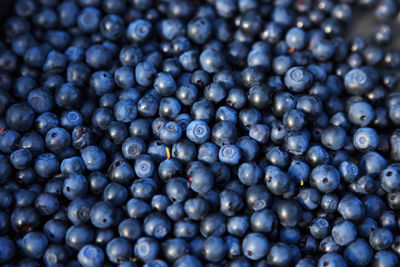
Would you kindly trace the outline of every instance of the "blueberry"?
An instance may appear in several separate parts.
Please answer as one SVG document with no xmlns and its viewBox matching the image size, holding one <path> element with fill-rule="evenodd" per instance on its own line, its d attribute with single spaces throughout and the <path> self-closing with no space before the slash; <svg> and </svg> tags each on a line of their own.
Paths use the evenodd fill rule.
<svg viewBox="0 0 400 267">
<path fill-rule="evenodd" d="M 141 19 L 137 19 L 129 24 L 127 29 L 126 32 L 126 36 L 129 41 L 134 42 L 140 42 L 146 40 L 150 35 L 152 30 L 152 26 L 150 22 L 146 20 Z"/>
<path fill-rule="evenodd" d="M 212 25 L 207 18 L 198 17 L 190 21 L 187 27 L 187 31 L 188 37 L 196 43 L 199 44 L 203 44 L 210 38 L 212 31 Z"/>
<path fill-rule="evenodd" d="M 48 245 L 48 241 L 46 238 L 42 233 L 38 232 L 30 232 L 23 237 L 22 242 L 22 250 L 25 255 L 29 257 L 31 257 L 37 259 L 41 258 L 45 251 Z"/>
<path fill-rule="evenodd" d="M 200 260 L 196 257 L 191 255 L 186 255 L 178 259 L 174 262 L 174 266 L 179 267 L 189 266 L 189 265 L 194 267 L 198 267 L 202 266 L 202 264 Z"/>
<path fill-rule="evenodd" d="M 378 251 L 374 256 L 373 261 L 372 259 L 372 264 L 377 265 L 383 265 L 392 266 L 396 266 L 399 262 L 398 258 L 395 253 L 389 250 L 381 250 L 383 251 Z"/>
<path fill-rule="evenodd" d="M 152 159 L 151 156 L 144 154 L 142 155 L 141 155 L 135 160 L 134 169 L 137 176 L 141 178 L 151 177 L 152 176 L 155 169 L 155 167 Z"/>
<path fill-rule="evenodd" d="M 259 233 L 250 233 L 244 237 L 242 244 L 242 249 L 246 257 L 252 260 L 258 260 L 266 256 L 270 248 L 270 245 L 267 239 L 263 234 Z"/>
<path fill-rule="evenodd" d="M 354 124 L 363 127 L 368 125 L 372 122 L 375 117 L 375 112 L 372 106 L 366 102 L 357 102 L 359 103 L 354 103 L 350 108 L 348 112 L 349 120 Z"/>
<path fill-rule="evenodd" d="M 91 7 L 86 7 L 80 11 L 77 17 L 77 25 L 82 32 L 89 33 L 95 32 L 98 28 L 100 23 L 101 18 L 101 14 L 99 10 L 97 8 Z"/>
<path fill-rule="evenodd" d="M 86 59 L 86 63 L 91 67 L 95 69 L 101 69 L 105 68 L 110 65 L 110 64 L 112 60 L 112 55 L 109 49 L 103 45 L 91 45 L 86 51 L 85 55 Z"/>
<path fill-rule="evenodd" d="M 225 145 L 219 149 L 219 160 L 224 163 L 231 165 L 235 165 L 239 163 L 241 156 L 240 150 L 237 146 L 233 145 Z"/>
<path fill-rule="evenodd" d="M 349 244 L 355 240 L 357 235 L 357 230 L 355 225 L 349 221 L 344 220 L 340 222 L 333 226 L 332 231 L 332 237 L 336 243 L 337 243 L 341 246 L 345 246 Z"/>
<path fill-rule="evenodd" d="M 184 204 L 184 210 L 187 215 L 188 216 L 193 220 L 198 221 L 205 217 L 209 211 L 209 204 L 205 198 L 201 197 L 196 197 L 198 198 L 190 199 L 186 200 Z"/>
<path fill-rule="evenodd" d="M 106 128 L 107 130 L 107 134 L 111 141 L 116 144 L 122 144 L 125 139 L 126 139 L 128 135 L 128 131 L 126 127 L 126 125 L 121 122 L 115 121 L 111 121 Z"/>
<path fill-rule="evenodd" d="M 42 154 L 41 154 L 35 159 L 34 164 L 34 169 L 39 176 L 46 177 L 50 177 L 55 174 L 59 171 L 59 163 L 54 154 L 48 153 L 44 153 Z"/>
<path fill-rule="evenodd" d="M 178 142 L 173 145 L 172 150 L 172 156 L 175 158 L 179 159 L 184 162 L 189 162 L 194 160 L 196 156 L 196 148 L 194 144 L 190 141 L 186 139 L 180 139 L 182 140 Z M 165 150 L 165 148 L 163 152 L 164 154 Z"/>
<path fill-rule="evenodd" d="M 166 122 L 168 123 L 164 123 L 160 128 L 160 139 L 166 143 L 166 144 L 170 144 L 170 145 L 176 142 L 180 139 L 182 134 L 182 130 L 180 126 L 175 122 Z"/>
<path fill-rule="evenodd" d="M 156 192 L 157 186 L 154 181 L 150 178 L 141 178 L 134 181 L 130 189 L 132 196 L 136 198 L 143 199 L 151 199 L 154 195 Z"/>
<path fill-rule="evenodd" d="M 46 137 L 45 139 L 47 148 L 52 152 L 57 154 L 64 150 L 70 143 L 70 134 L 63 128 L 57 127 L 51 129 L 47 132 Z"/>
<path fill-rule="evenodd" d="M 268 254 L 267 255 L 267 263 L 271 265 L 282 266 L 289 265 L 292 259 L 291 258 L 290 248 L 287 244 L 280 242 L 278 242 L 271 247 Z"/>
<path fill-rule="evenodd" d="M 104 261 L 104 253 L 101 248 L 98 247 L 94 245 L 85 245 L 85 246 L 81 248 L 78 254 L 78 259 L 79 263 L 83 266 L 102 266 Z"/>
<path fill-rule="evenodd" d="M 63 192 L 64 196 L 71 200 L 83 197 L 86 195 L 88 188 L 88 183 L 86 179 L 83 175 L 74 173 L 71 173 L 67 176 L 69 177 L 64 180 L 63 188 Z"/>
<path fill-rule="evenodd" d="M 202 251 L 205 259 L 211 262 L 217 262 L 221 261 L 224 257 L 226 253 L 227 248 L 226 247 L 225 241 L 221 238 L 216 236 L 210 236 L 204 241 L 203 245 L 203 249 Z"/>
<path fill-rule="evenodd" d="M 339 203 L 338 207 L 338 211 L 345 220 L 358 221 L 359 221 L 364 218 L 365 212 L 364 204 L 356 197 L 350 196 L 346 196 L 342 198 L 342 199 Z"/>
<path fill-rule="evenodd" d="M 74 84 L 70 83 L 65 83 L 56 89 L 55 94 L 55 101 L 57 105 L 57 106 L 71 109 L 75 107 L 79 104 L 81 96 L 81 92 L 79 90 Z"/>
<path fill-rule="evenodd" d="M 338 150 L 342 149 L 345 145 L 347 136 L 345 131 L 342 127 L 338 126 L 328 126 L 328 127 L 324 129 L 321 133 L 321 142 L 328 148 L 332 150 Z"/>
<path fill-rule="evenodd" d="M 53 195 L 48 193 L 42 193 L 37 197 L 35 201 L 35 205 L 37 209 L 41 214 L 46 215 L 50 215 L 54 213 L 58 210 L 59 206 L 59 202 L 57 198 Z"/>
<path fill-rule="evenodd" d="M 305 95 L 305 96 L 300 97 L 297 102 L 296 108 L 303 111 L 305 114 L 311 117 L 315 117 L 319 116 L 322 110 L 322 106 L 321 102 L 319 98 L 315 96 L 309 96 Z"/>
<path fill-rule="evenodd" d="M 311 185 L 315 187 L 322 192 L 327 193 L 333 192 L 339 186 L 340 180 L 340 176 L 338 171 L 332 166 L 328 164 L 323 164 L 314 168 L 311 172 L 310 177 L 310 181 Z"/>
<path fill-rule="evenodd" d="M 181 106 L 179 102 L 175 99 L 177 98 L 170 97 L 166 97 L 168 98 L 164 98 L 160 101 L 159 112 L 160 117 L 164 117 L 171 120 L 176 118 L 179 114 L 181 110 Z"/>
<path fill-rule="evenodd" d="M 125 261 L 129 260 L 132 254 L 132 247 L 130 243 L 125 239 L 120 237 L 121 238 L 115 238 L 108 242 L 106 248 L 106 253 L 108 257 L 108 258 L 111 262 L 116 264 Z"/>
<path fill-rule="evenodd" d="M 94 233 L 93 231 L 88 225 L 84 224 L 80 224 L 72 226 L 67 230 L 65 237 L 65 241 L 67 245 L 76 250 L 80 250 L 83 246 L 92 242 L 94 237 Z"/>
<path fill-rule="evenodd" d="M 65 69 L 67 64 L 67 60 L 65 55 L 61 53 L 54 50 L 52 50 L 47 56 L 47 57 L 43 65 L 43 71 L 48 72 L 53 74 L 57 74 L 62 73 Z"/>
<path fill-rule="evenodd" d="M 17 103 L 19 104 L 15 104 L 8 108 L 5 117 L 7 125 L 12 129 L 17 131 L 21 131 L 24 132 L 28 130 L 32 127 L 34 118 L 34 113 L 31 107 L 27 105 L 22 103 Z"/>
<path fill-rule="evenodd" d="M 199 57 L 201 68 L 209 73 L 213 73 L 217 72 L 222 68 L 223 64 L 223 57 L 219 52 L 209 48 L 209 49 L 204 50 L 200 55 L 200 59 Z"/>
<path fill-rule="evenodd" d="M 371 233 L 369 237 L 369 243 L 372 248 L 379 251 L 379 250 L 383 250 L 390 247 L 392 245 L 393 241 L 393 236 L 392 232 L 388 229 L 384 228 L 378 228 Z"/>
<path fill-rule="evenodd" d="M 234 216 L 236 212 L 241 210 L 243 206 L 243 202 L 239 193 L 233 190 L 228 189 L 223 191 L 222 191 L 220 195 L 220 211 L 224 214 L 228 216 Z"/>
<path fill-rule="evenodd" d="M 286 34 L 285 38 L 286 42 L 290 48 L 293 48 L 297 50 L 300 50 L 304 48 L 306 44 L 307 40 L 307 35 L 305 31 L 300 28 L 295 27 L 290 29 L 289 30 Z"/>
<path fill-rule="evenodd" d="M 162 249 L 163 253 L 167 259 L 167 260 L 172 261 L 182 257 L 182 256 L 186 255 L 189 251 L 189 247 L 188 243 L 184 240 L 179 238 L 173 238 L 175 239 L 170 239 L 165 242 L 162 246 Z"/>
<path fill-rule="evenodd" d="M 242 163 L 239 168 L 238 171 L 238 177 L 241 182 L 246 185 L 253 185 L 257 183 L 261 180 L 262 173 L 261 169 L 254 163 Z"/>
<path fill-rule="evenodd" d="M 339 170 L 341 177 L 347 182 L 352 182 L 358 177 L 359 173 L 359 169 L 357 165 L 349 161 L 345 161 L 341 163 L 338 170 Z"/>
<path fill-rule="evenodd" d="M 284 80 L 285 84 L 291 91 L 296 92 L 301 92 L 310 88 L 313 82 L 313 77 L 311 73 L 306 69 L 302 67 L 295 67 L 291 68 L 286 72 Z"/>
<path fill-rule="evenodd" d="M 217 161 L 218 159 L 218 147 L 214 144 L 210 142 L 206 142 L 201 145 L 198 150 L 198 160 L 204 161 L 209 163 L 213 163 Z"/>
<path fill-rule="evenodd" d="M 191 189 L 196 192 L 199 193 L 203 194 L 208 192 L 212 187 L 213 183 L 213 177 L 211 171 L 206 168 L 202 167 L 199 167 L 194 169 L 189 177 L 189 181 Z"/>
<path fill-rule="evenodd" d="M 372 151 L 376 149 L 378 145 L 379 141 L 379 138 L 375 130 L 371 128 L 363 127 L 365 128 L 360 128 L 354 133 L 353 140 L 353 144 L 356 149 L 363 152 Z"/>
<path fill-rule="evenodd" d="M 361 171 L 367 175 L 374 177 L 379 175 L 380 172 L 386 167 L 387 163 L 386 159 L 376 152 L 368 152 L 361 158 L 360 167 Z"/>
<path fill-rule="evenodd" d="M 347 266 L 347 265 L 343 257 L 339 254 L 332 252 L 331 253 L 327 253 L 321 256 L 318 262 L 318 267 L 329 266 L 327 267 L 334 266 L 343 267 Z"/>
<path fill-rule="evenodd" d="M 156 71 L 152 63 L 145 61 L 138 63 L 135 68 L 135 76 L 137 83 L 143 86 L 147 86 L 151 84 L 156 75 Z"/>
<path fill-rule="evenodd" d="M 147 262 L 155 259 L 159 251 L 160 250 L 159 245 L 155 239 L 150 237 L 143 237 L 139 239 L 138 239 L 134 247 L 134 253 L 138 258 L 144 262 Z"/>
<path fill-rule="evenodd" d="M 282 130 L 282 126 L 278 126 L 276 130 L 278 130 L 274 133 L 274 128 L 271 132 L 271 140 L 273 140 L 274 134 L 278 137 L 280 138 L 284 137 L 284 144 L 283 144 L 286 151 L 294 155 L 301 155 L 305 153 L 308 148 L 310 140 L 310 136 L 309 132 L 303 130 L 301 131 L 289 132 L 285 137 L 286 132 Z"/>
<path fill-rule="evenodd" d="M 145 218 L 144 223 L 144 232 L 148 235 L 158 239 L 163 238 L 170 232 L 171 228 L 170 221 L 163 214 L 159 213 L 151 213 Z"/>
<path fill-rule="evenodd" d="M 231 234 L 238 237 L 243 237 L 248 229 L 250 225 L 249 223 L 249 219 L 245 216 L 233 216 L 235 217 L 230 217 L 227 223 L 227 231 Z M 228 242 L 228 237 L 227 240 Z"/>
</svg>

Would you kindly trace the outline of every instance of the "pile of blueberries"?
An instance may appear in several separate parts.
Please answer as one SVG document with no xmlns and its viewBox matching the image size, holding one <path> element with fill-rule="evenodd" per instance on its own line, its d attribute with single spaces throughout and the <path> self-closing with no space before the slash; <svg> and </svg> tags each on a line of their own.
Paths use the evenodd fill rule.
<svg viewBox="0 0 400 267">
<path fill-rule="evenodd" d="M 4 21 L 0 46 L 0 266 L 12 267 L 59 266 L 182 267 L 219 266 L 242 267 L 294 266 L 299 267 L 400 266 L 400 127 L 400 53 L 388 48 L 395 33 L 390 24 L 399 14 L 399 2 L 394 0 L 16 0 L 8 18 Z M 345 30 L 355 10 L 371 10 L 377 25 L 368 38 L 357 37 L 345 41 Z"/>
</svg>

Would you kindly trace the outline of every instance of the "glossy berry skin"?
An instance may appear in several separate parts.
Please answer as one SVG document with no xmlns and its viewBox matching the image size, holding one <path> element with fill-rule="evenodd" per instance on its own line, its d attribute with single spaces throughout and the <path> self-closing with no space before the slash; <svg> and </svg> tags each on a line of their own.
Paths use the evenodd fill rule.
<svg viewBox="0 0 400 267">
<path fill-rule="evenodd" d="M 270 129 L 267 125 L 263 124 L 256 124 L 252 125 L 249 132 L 249 136 L 258 142 L 262 144 L 264 144 L 268 141 L 270 134 Z"/>
<path fill-rule="evenodd" d="M 11 153 L 10 158 L 10 162 L 15 169 L 17 169 L 21 170 L 26 168 L 29 167 L 32 161 L 32 154 L 29 149 L 20 149 Z"/>
<path fill-rule="evenodd" d="M 241 182 L 246 185 L 253 185 L 257 183 L 261 179 L 262 173 L 261 169 L 254 163 L 245 163 L 241 164 L 238 170 L 238 177 Z"/>
<path fill-rule="evenodd" d="M 156 240 L 152 238 L 148 237 L 143 237 L 139 239 L 138 239 L 134 247 L 134 254 L 141 260 L 145 262 L 147 262 L 155 259 L 160 249 L 158 244 Z"/>
<path fill-rule="evenodd" d="M 92 208 L 90 212 L 90 220 L 92 224 L 98 228 L 107 228 L 111 226 L 114 222 L 115 216 L 115 210 L 111 203 L 110 202 L 102 201 L 104 202 L 99 202 L 95 204 Z"/>
<path fill-rule="evenodd" d="M 344 219 L 357 222 L 364 218 L 365 210 L 363 203 L 356 197 L 350 196 L 345 196 L 339 203 L 338 207 L 338 211 Z M 349 209 L 351 207 L 355 209 L 354 211 Z"/>
<path fill-rule="evenodd" d="M 379 143 L 379 137 L 374 129 L 368 127 L 364 127 L 356 130 L 353 137 L 353 144 L 355 148 L 356 149 L 363 152 L 374 151 L 377 147 Z"/>
<path fill-rule="evenodd" d="M 75 250 L 79 250 L 81 248 L 86 244 L 90 243 L 93 241 L 94 233 L 92 229 L 85 224 L 79 224 L 77 225 L 71 226 L 67 231 L 65 237 L 65 241 L 68 246 Z"/>
<path fill-rule="evenodd" d="M 213 236 L 211 236 L 206 239 L 203 244 L 203 254 L 206 259 L 211 262 L 217 262 L 221 261 L 224 257 L 226 252 L 226 245 L 223 239 L 219 237 Z"/>
<path fill-rule="evenodd" d="M 154 87 L 158 93 L 162 96 L 170 96 L 175 93 L 176 89 L 176 84 L 171 74 L 167 73 L 158 73 L 154 81 Z"/>
<path fill-rule="evenodd" d="M 210 129 L 208 125 L 204 121 L 198 120 L 192 120 L 187 127 L 186 132 L 188 139 L 195 143 L 200 144 L 202 144 L 207 141 L 210 137 Z"/>
<path fill-rule="evenodd" d="M 122 238 L 115 238 L 108 242 L 108 243 L 106 247 L 106 254 L 108 258 L 111 262 L 116 264 L 125 261 L 129 260 L 132 254 L 132 247 L 131 245 L 126 239 Z"/>
<path fill-rule="evenodd" d="M 107 67 L 110 63 L 112 59 L 112 55 L 109 49 L 108 49 L 103 45 L 93 45 L 87 49 L 85 54 L 86 58 L 86 63 L 91 67 L 97 69 L 103 69 Z"/>
<path fill-rule="evenodd" d="M 171 226 L 169 220 L 163 214 L 159 213 L 151 213 L 145 218 L 144 223 L 144 232 L 148 235 L 158 239 L 165 237 L 169 232 L 171 230 Z"/>
<path fill-rule="evenodd" d="M 352 104 L 348 112 L 348 115 L 349 119 L 352 123 L 361 127 L 364 127 L 370 124 L 375 117 L 375 112 L 373 108 L 369 103 L 365 102 L 359 102 Z"/>
<path fill-rule="evenodd" d="M 103 199 L 111 203 L 116 206 L 120 205 L 125 202 L 128 197 L 128 190 L 120 184 L 118 183 L 109 183 L 104 189 L 103 195 Z"/>
<path fill-rule="evenodd" d="M 363 266 L 367 265 L 371 262 L 373 255 L 373 251 L 372 249 L 364 239 L 357 239 L 347 247 L 344 252 L 344 258 L 351 264 L 358 266 Z"/>
<path fill-rule="evenodd" d="M 83 31 L 88 33 L 96 31 L 99 25 L 100 21 L 100 17 L 101 15 L 99 10 L 95 8 L 89 7 L 82 9 L 77 18 L 77 24 L 79 28 Z"/>
<path fill-rule="evenodd" d="M 325 265 L 328 266 L 336 266 L 343 267 L 347 266 L 347 265 L 344 259 L 341 255 L 331 252 L 333 253 L 327 253 L 322 256 L 321 257 L 318 262 L 318 267 L 321 267 Z"/>
<path fill-rule="evenodd" d="M 321 134 L 321 141 L 328 149 L 335 150 L 339 150 L 343 148 L 345 144 L 346 138 L 347 136 L 345 131 L 342 127 L 338 126 L 329 126 L 323 130 Z"/>
<path fill-rule="evenodd" d="M 54 213 L 58 210 L 59 206 L 59 202 L 57 198 L 53 195 L 48 193 L 43 193 L 38 196 L 37 197 L 35 201 L 35 206 L 38 211 L 42 214 L 46 215 L 50 215 Z"/>
<path fill-rule="evenodd" d="M 137 83 L 143 86 L 147 86 L 151 84 L 152 84 L 153 80 L 156 75 L 156 71 L 152 63 L 151 63 L 147 61 L 143 61 L 143 62 L 138 63 L 135 68 L 135 78 Z"/>
<path fill-rule="evenodd" d="M 140 155 L 135 161 L 134 169 L 137 176 L 142 178 L 151 177 L 153 174 L 155 167 L 151 157 L 148 155 Z"/>
<path fill-rule="evenodd" d="M 286 34 L 285 38 L 286 42 L 290 48 L 293 48 L 297 50 L 300 50 L 304 48 L 306 44 L 307 40 L 307 36 L 304 30 L 296 27 L 295 28 L 291 28 Z"/>
<path fill-rule="evenodd" d="M 83 197 L 86 195 L 88 188 L 88 184 L 86 179 L 83 175 L 74 173 L 70 173 L 68 177 L 64 180 L 63 187 L 63 192 L 64 196 L 71 200 Z"/>
<path fill-rule="evenodd" d="M 332 236 L 336 243 L 337 243 L 342 246 L 344 246 L 352 242 L 356 239 L 357 231 L 355 225 L 349 221 L 343 221 L 341 222 L 340 222 L 332 228 Z"/>
<path fill-rule="evenodd" d="M 381 265 L 379 264 L 390 266 L 396 266 L 399 262 L 398 258 L 395 253 L 389 250 L 381 250 L 383 251 L 378 251 L 374 256 L 372 263 L 376 265 Z"/>
<path fill-rule="evenodd" d="M 290 253 L 290 247 L 284 243 L 280 242 L 279 242 L 272 246 L 267 256 L 267 263 L 276 265 L 281 266 L 287 265 L 290 264 L 291 260 Z"/>
<path fill-rule="evenodd" d="M 142 19 L 138 19 L 128 25 L 128 27 L 126 31 L 126 36 L 128 40 L 136 42 L 144 41 L 150 35 L 152 28 L 152 27 L 151 23 L 147 21 Z"/>
<path fill-rule="evenodd" d="M 333 167 L 332 166 L 327 164 L 322 164 L 324 165 L 320 165 L 313 169 L 310 175 L 310 183 L 321 191 L 321 192 L 328 193 L 332 192 L 338 187 L 340 180 L 339 172 Z"/>
<path fill-rule="evenodd" d="M 169 122 L 165 123 L 161 126 L 159 131 L 160 137 L 161 140 L 167 144 L 171 145 L 175 143 L 181 138 L 182 134 L 182 130 L 180 126 L 175 122 Z"/>
<path fill-rule="evenodd" d="M 254 266 L 338 267 L 353 266 L 398 266 L 400 252 L 398 211 L 400 207 L 400 132 L 390 125 L 400 126 L 400 96 L 396 71 L 400 64 L 400 53 L 394 51 L 391 42 L 396 40 L 396 30 L 391 26 L 400 6 L 395 0 L 334 1 L 330 0 L 302 1 L 212 0 L 208 1 L 98 0 L 59 1 L 55 0 L 15 0 L 4 20 L 4 34 L 0 40 L 0 265 L 9 266 L 171 266 L 175 267 Z M 372 12 L 380 24 L 371 28 L 371 38 L 345 36 L 345 30 L 359 20 L 351 21 L 359 6 Z"/>
<path fill-rule="evenodd" d="M 242 244 L 242 249 L 246 257 L 251 259 L 252 260 L 258 260 L 262 258 L 267 255 L 268 252 L 270 247 L 269 243 L 265 236 L 260 233 L 250 233 L 244 237 Z"/>
<path fill-rule="evenodd" d="M 19 104 L 15 104 L 8 108 L 5 117 L 8 127 L 14 130 L 24 132 L 30 129 L 33 123 L 34 117 L 33 111 L 31 107 L 27 105 L 22 103 L 17 103 Z"/>
<path fill-rule="evenodd" d="M 48 244 L 48 240 L 46 238 L 42 233 L 38 232 L 30 232 L 23 237 L 22 242 L 22 249 L 25 255 L 32 258 L 39 259 L 44 253 L 46 249 Z"/>
<path fill-rule="evenodd" d="M 211 188 L 213 184 L 213 179 L 212 174 L 208 169 L 201 167 L 199 167 L 194 169 L 192 173 L 189 177 L 189 181 L 191 189 L 196 192 L 199 193 L 203 194 L 209 191 Z"/>
<path fill-rule="evenodd" d="M 223 64 L 223 58 L 221 54 L 217 51 L 210 48 L 209 48 L 205 50 L 200 54 L 200 56 L 199 61 L 202 68 L 204 70 L 209 73 L 213 73 L 217 72 L 222 68 Z"/>
<path fill-rule="evenodd" d="M 371 233 L 369 237 L 369 243 L 373 249 L 378 250 L 382 250 L 387 248 L 391 246 L 393 242 L 393 236 L 389 229 L 383 228 L 378 228 Z"/>
<path fill-rule="evenodd" d="M 39 155 L 34 162 L 34 169 L 38 175 L 39 175 L 43 177 L 49 177 L 53 175 L 58 172 L 59 168 L 59 163 L 54 154 L 49 153 L 46 153 Z"/>
<path fill-rule="evenodd" d="M 83 266 L 102 266 L 104 261 L 104 253 L 101 248 L 98 247 L 93 245 L 87 245 L 83 247 L 79 251 L 78 255 L 78 259 L 79 263 Z"/>
<path fill-rule="evenodd" d="M 28 95 L 27 98 L 29 104 L 35 112 L 40 113 L 46 112 L 51 110 L 54 106 L 54 100 L 53 100 L 51 92 L 49 90 L 41 88 L 40 88 L 32 90 Z"/>
<path fill-rule="evenodd" d="M 219 151 L 219 157 L 220 161 L 229 165 L 235 165 L 239 163 L 241 156 L 240 151 L 238 147 L 234 145 L 226 145 L 222 147 L 221 147 Z"/>
<path fill-rule="evenodd" d="M 105 71 L 99 71 L 93 73 L 90 78 L 90 85 L 95 91 L 96 95 L 100 96 L 110 92 L 112 92 L 112 91 L 114 87 L 114 81 L 112 76 L 109 72 Z"/>
<path fill-rule="evenodd" d="M 301 67 L 293 67 L 286 72 L 284 80 L 285 84 L 291 91 L 296 92 L 301 92 L 310 88 L 313 81 L 313 77 L 311 73 L 306 69 Z"/>
</svg>

